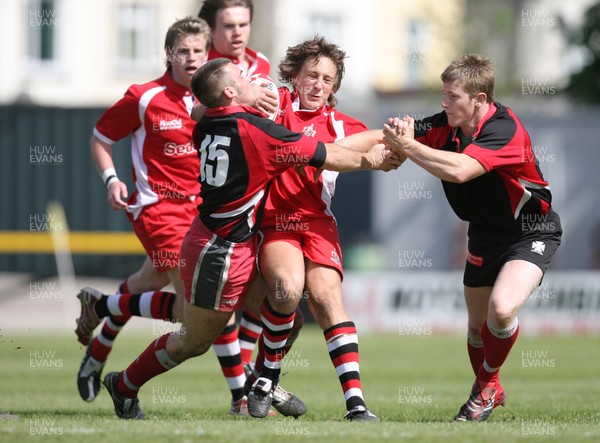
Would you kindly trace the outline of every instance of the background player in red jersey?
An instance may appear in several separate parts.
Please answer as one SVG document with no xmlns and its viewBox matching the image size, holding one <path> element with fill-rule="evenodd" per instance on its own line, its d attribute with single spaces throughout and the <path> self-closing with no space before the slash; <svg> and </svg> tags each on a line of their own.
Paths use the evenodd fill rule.
<svg viewBox="0 0 600 443">
<path fill-rule="evenodd" d="M 197 16 L 208 23 L 211 29 L 212 41 L 212 46 L 209 53 L 209 60 L 221 57 L 226 57 L 239 67 L 245 75 L 252 76 L 256 74 L 270 75 L 270 64 L 266 56 L 260 52 L 251 50 L 248 46 L 254 9 L 253 0 L 205 0 Z"/>
<path fill-rule="evenodd" d="M 172 320 L 181 318 L 183 303 L 183 286 L 179 277 L 179 252 L 181 243 L 197 211 L 195 199 L 199 191 L 197 180 L 198 158 L 191 141 L 194 122 L 189 115 L 196 101 L 190 89 L 192 74 L 207 60 L 210 38 L 209 26 L 202 20 L 188 17 L 174 23 L 168 30 L 165 37 L 166 71 L 162 77 L 142 85 L 132 85 L 122 99 L 105 111 L 96 125 L 91 141 L 91 149 L 93 160 L 107 187 L 109 205 L 112 209 L 125 211 L 146 251 L 147 257 L 141 270 L 127 279 L 120 287 L 121 296 L 114 298 L 100 310 L 101 317 L 108 316 L 100 334 L 89 344 L 78 374 L 78 391 L 85 401 L 93 401 L 98 393 L 101 372 L 116 335 L 131 315 Z M 136 190 L 130 197 L 126 185 L 118 179 L 112 158 L 112 144 L 128 135 L 132 136 L 133 173 Z M 80 317 L 76 331 L 79 341 L 88 345 L 99 317 L 88 309 L 88 316 Z M 159 290 L 170 281 L 181 296 Z M 99 295 L 82 292 L 79 298 L 90 298 Z"/>
<path fill-rule="evenodd" d="M 466 54 L 453 61 L 442 74 L 442 112 L 418 122 L 409 117 L 390 119 L 384 130 L 386 143 L 441 180 L 449 203 L 460 218 L 469 222 L 467 259 L 463 282 L 468 315 L 468 353 L 476 378 L 469 398 L 454 419 L 458 421 L 485 421 L 496 407 L 504 404 L 506 395 L 499 381 L 499 371 L 517 338 L 519 327 L 517 313 L 541 281 L 561 240 L 562 231 L 559 217 L 551 207 L 551 192 L 539 169 L 528 134 L 512 110 L 493 100 L 495 70 L 490 60 L 476 54 Z"/>
<path fill-rule="evenodd" d="M 116 414 L 121 418 L 143 419 L 137 396 L 142 385 L 152 378 L 171 369 L 191 357 L 205 353 L 228 322 L 233 311 L 241 307 L 247 290 L 256 274 L 256 251 L 258 243 L 255 233 L 259 228 L 262 209 L 270 181 L 290 166 L 301 164 L 310 164 L 344 171 L 371 168 L 391 168 L 389 157 L 382 145 L 376 145 L 367 153 L 358 153 L 333 144 L 325 145 L 292 132 L 262 117 L 260 113 L 247 106 L 255 98 L 249 79 L 227 59 L 217 59 L 207 63 L 196 72 L 192 81 L 193 92 L 208 109 L 194 131 L 194 141 L 201 155 L 201 203 L 199 212 L 182 245 L 182 265 L 181 274 L 185 284 L 186 300 L 184 307 L 185 314 L 180 331 L 164 335 L 155 341 L 123 372 L 112 372 L 106 375 L 104 383 L 113 400 Z M 283 147 L 296 147 L 299 156 L 282 162 L 276 153 Z"/>
<path fill-rule="evenodd" d="M 273 308 L 282 310 L 282 305 L 296 306 L 304 293 L 308 294 L 307 301 L 313 317 L 323 330 L 330 357 L 335 368 L 344 392 L 347 410 L 346 419 L 355 420 L 378 421 L 377 417 L 366 408 L 360 378 L 357 329 L 345 310 L 342 295 L 342 257 L 337 226 L 331 207 L 338 172 L 326 170 L 316 179 L 313 167 L 307 167 L 303 176 L 290 168 L 274 180 L 267 202 L 262 227 L 264 238 L 259 257 L 261 269 L 274 302 Z M 345 52 L 322 37 L 317 37 L 289 48 L 279 66 L 280 79 L 293 86 L 293 91 L 280 87 L 280 121 L 284 126 L 321 142 L 335 142 L 349 135 L 366 131 L 366 126 L 359 121 L 338 111 L 334 94 L 338 91 L 343 77 Z M 273 378 L 270 370 L 280 367 L 278 361 L 285 352 L 271 344 L 280 333 L 267 327 L 261 339 L 255 371 L 247 383 L 263 384 L 262 377 Z M 249 401 L 250 414 L 253 415 L 253 402 L 258 398 L 259 403 L 268 402 L 268 397 L 258 390 Z M 263 315 L 263 323 L 272 324 L 274 320 L 267 310 Z"/>
</svg>

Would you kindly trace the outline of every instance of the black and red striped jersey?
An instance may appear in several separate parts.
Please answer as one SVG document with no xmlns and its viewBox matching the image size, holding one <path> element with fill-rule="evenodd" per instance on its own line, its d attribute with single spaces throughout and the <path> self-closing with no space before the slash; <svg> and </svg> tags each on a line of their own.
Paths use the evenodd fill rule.
<svg viewBox="0 0 600 443">
<path fill-rule="evenodd" d="M 199 153 L 201 167 L 199 179 L 201 190 L 202 203 L 198 207 L 202 221 L 208 228 L 223 239 L 233 242 L 243 242 L 252 236 L 259 228 L 268 190 L 271 180 L 292 166 L 301 165 L 322 166 L 326 157 L 326 149 L 324 144 L 301 134 L 290 130 L 265 118 L 257 111 L 249 107 L 232 106 L 217 108 L 209 108 L 194 129 L 193 139 Z"/>
<path fill-rule="evenodd" d="M 551 192 L 541 172 L 527 132 L 512 110 L 498 103 L 492 103 L 488 112 L 479 124 L 470 144 L 465 147 L 462 152 L 479 161 L 488 172 L 474 179 L 464 183 L 455 183 L 442 181 L 445 193 L 452 208 L 460 218 L 477 225 L 482 229 L 523 230 L 525 221 L 545 216 L 551 212 Z M 432 148 L 455 152 L 460 152 L 460 142 L 457 128 L 449 127 L 445 111 L 425 119 L 415 122 L 415 139 Z"/>
</svg>

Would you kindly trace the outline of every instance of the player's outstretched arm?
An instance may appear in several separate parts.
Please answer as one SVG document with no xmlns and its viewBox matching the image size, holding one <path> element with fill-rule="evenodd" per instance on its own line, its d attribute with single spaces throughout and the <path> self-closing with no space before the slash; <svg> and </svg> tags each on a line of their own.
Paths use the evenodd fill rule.
<svg viewBox="0 0 600 443">
<path fill-rule="evenodd" d="M 414 128 L 414 119 L 408 117 L 404 126 L 392 124 L 388 124 L 384 125 L 384 141 L 386 145 L 396 153 L 404 154 L 414 162 L 438 178 L 445 181 L 457 183 L 463 183 L 471 180 L 487 172 L 483 165 L 473 158 L 466 154 L 451 152 L 435 149 L 421 143 L 413 138 Z"/>
<path fill-rule="evenodd" d="M 373 145 L 383 143 L 383 139 L 384 135 L 382 130 L 367 130 L 362 132 L 350 135 L 336 142 L 337 143 L 349 149 L 360 152 L 367 152 Z M 406 160 L 406 156 L 402 153 L 394 152 L 388 149 L 386 153 L 386 163 L 379 169 L 387 172 L 388 171 L 397 169 Z"/>
<path fill-rule="evenodd" d="M 374 145 L 383 142 L 383 130 L 366 130 L 346 137 L 340 140 L 336 141 L 336 143 L 349 149 L 361 152 L 366 152 Z"/>
<path fill-rule="evenodd" d="M 321 168 L 341 172 L 346 172 L 358 170 L 371 169 L 375 170 L 382 169 L 386 163 L 386 147 L 382 144 L 375 144 L 366 152 L 358 152 L 347 148 L 341 145 L 333 143 L 325 143 L 327 154 L 326 159 Z"/>
<path fill-rule="evenodd" d="M 111 145 L 102 141 L 93 134 L 90 141 L 91 154 L 95 165 L 103 180 L 107 188 L 108 193 L 107 200 L 110 207 L 115 210 L 122 210 L 127 209 L 127 201 L 128 194 L 126 184 L 119 180 L 116 174 L 112 157 L 112 149 Z"/>
</svg>

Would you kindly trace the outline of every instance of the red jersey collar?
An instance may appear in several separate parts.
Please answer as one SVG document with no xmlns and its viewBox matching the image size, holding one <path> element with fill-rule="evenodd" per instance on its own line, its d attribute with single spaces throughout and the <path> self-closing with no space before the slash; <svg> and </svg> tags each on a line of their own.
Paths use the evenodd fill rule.
<svg viewBox="0 0 600 443">
<path fill-rule="evenodd" d="M 164 81 L 168 89 L 181 96 L 192 95 L 190 88 L 188 88 L 176 82 L 173 78 L 170 72 L 167 70 L 163 76 Z"/>
<path fill-rule="evenodd" d="M 236 65 L 241 63 L 242 59 L 231 56 L 226 55 L 219 52 L 212 46 L 209 51 L 208 60 L 211 60 L 217 58 L 226 58 L 232 61 Z M 257 55 L 256 53 L 248 48 L 246 48 L 244 53 L 243 58 L 248 58 L 252 60 L 256 59 Z"/>
<path fill-rule="evenodd" d="M 478 123 L 476 132 L 473 136 L 473 138 L 476 138 L 480 132 L 484 124 L 494 115 L 497 110 L 496 104 L 492 102 L 489 107 L 489 108 L 487 112 L 480 122 Z"/>
</svg>

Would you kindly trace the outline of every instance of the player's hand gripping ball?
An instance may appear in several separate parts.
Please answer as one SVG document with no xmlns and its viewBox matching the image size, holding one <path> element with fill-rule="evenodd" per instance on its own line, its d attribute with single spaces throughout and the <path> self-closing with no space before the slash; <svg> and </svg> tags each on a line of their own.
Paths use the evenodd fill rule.
<svg viewBox="0 0 600 443">
<path fill-rule="evenodd" d="M 258 101 L 259 109 L 271 120 L 275 120 L 279 113 L 280 103 L 278 89 L 274 81 L 270 78 L 266 76 L 256 76 L 251 82 L 251 84 L 257 84 L 261 86 L 274 93 L 276 97 L 276 101 L 275 110 L 271 112 L 265 111 L 261 106 L 261 100 Z"/>
</svg>

